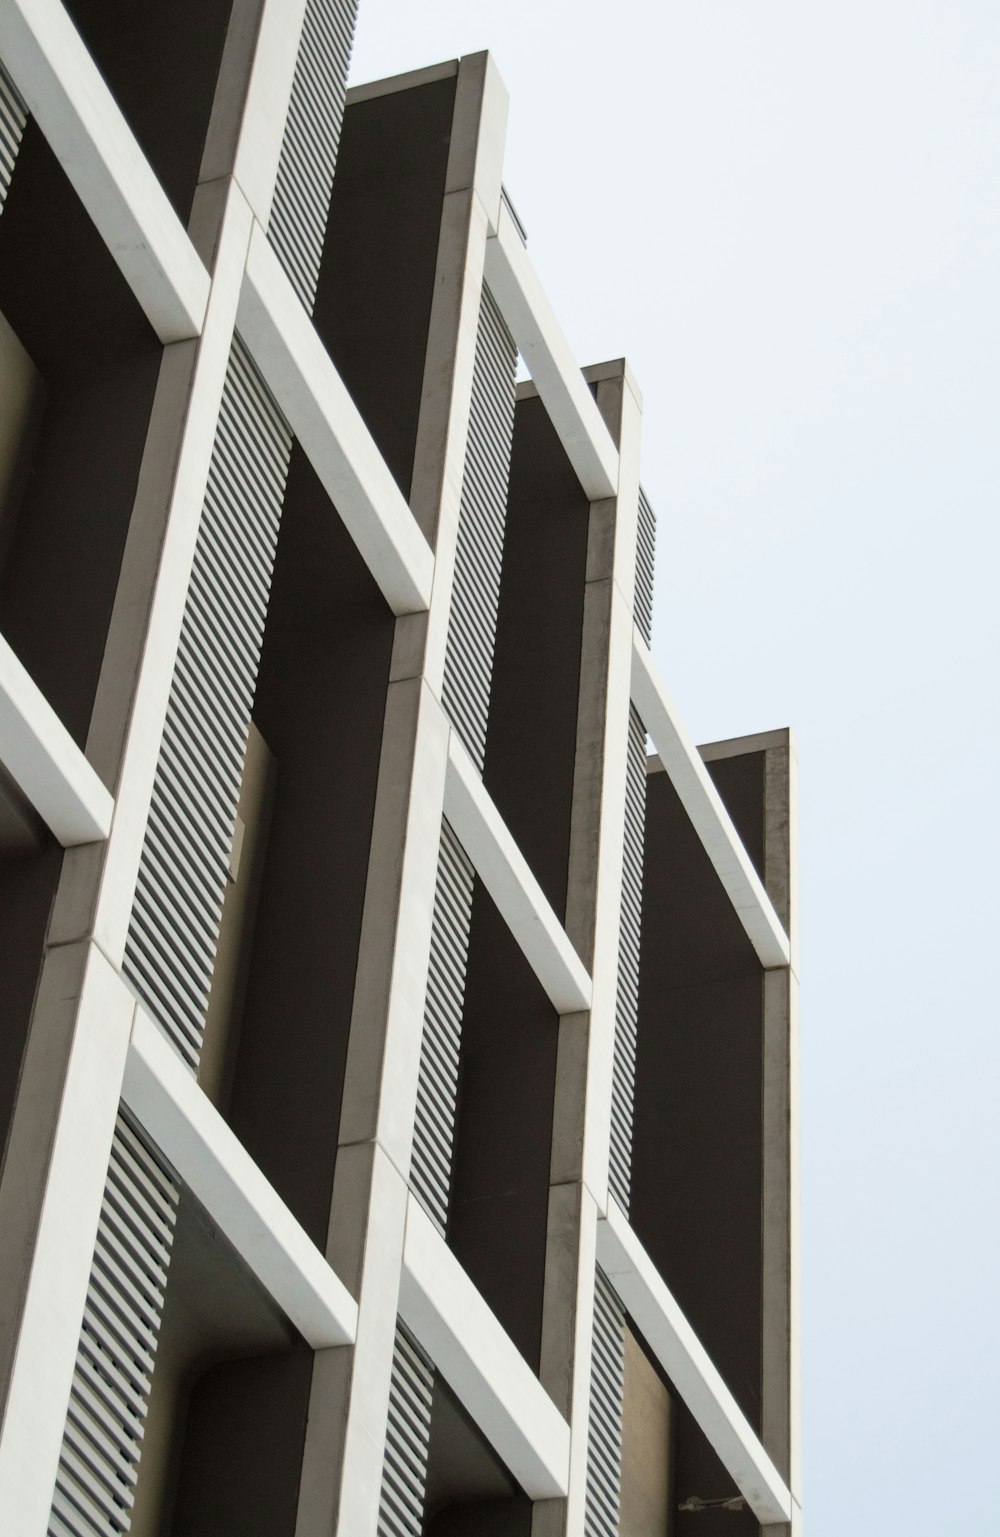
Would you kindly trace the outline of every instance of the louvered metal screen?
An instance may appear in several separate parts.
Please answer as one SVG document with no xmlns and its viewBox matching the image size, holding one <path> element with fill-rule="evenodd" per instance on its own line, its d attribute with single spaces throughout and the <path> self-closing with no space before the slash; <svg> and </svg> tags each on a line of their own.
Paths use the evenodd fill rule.
<svg viewBox="0 0 1000 1537">
<path fill-rule="evenodd" d="M 246 350 L 235 336 L 227 371 L 122 969 L 191 1069 L 197 1068 L 214 960 L 292 437 Z M 113 1150 L 50 1526 L 51 1537 L 84 1537 L 127 1531 L 179 1190 L 153 1154 L 120 1119 Z M 356 5 L 338 0 L 309 0 L 278 176 L 276 245 L 307 308 L 311 310 L 329 202 Z M 119 1429 L 100 1441 L 98 1420 L 84 1450 L 78 1401 L 88 1403 L 92 1318 L 115 1317 L 102 1339 L 103 1371 L 121 1386 L 123 1408 L 111 1410 Z M 157 1305 L 141 1312 L 131 1305 L 133 1278 L 116 1223 L 157 1243 Z M 129 1164 L 131 1186 L 115 1172 Z M 314 155 L 319 169 L 302 169 Z"/>
<path fill-rule="evenodd" d="M 619 1537 L 622 1424 L 624 1385 L 624 1310 L 599 1268 L 596 1273 L 590 1407 L 588 1434 L 588 1458 L 584 1529 L 585 1537 Z"/>
<path fill-rule="evenodd" d="M 177 1189 L 169 1172 L 127 1120 L 120 1116 L 116 1127 L 49 1526 L 52 1537 L 88 1537 L 91 1533 L 128 1532 L 176 1210 Z"/>
<path fill-rule="evenodd" d="M 609 1176 L 610 1190 L 626 1214 L 629 1208 L 633 1107 L 638 1012 L 644 833 L 646 793 L 646 730 L 634 706 L 630 706 L 626 790 L 621 921 L 616 1006 Z"/>
<path fill-rule="evenodd" d="M 620 943 L 617 991 L 609 1173 L 610 1190 L 626 1214 L 629 1207 L 631 1152 L 638 1009 L 646 784 L 646 730 L 634 707 L 630 706 L 627 766 Z M 648 645 L 651 637 L 655 547 L 655 515 L 645 493 L 640 488 L 638 504 L 637 552 L 634 609 L 635 622 Z"/>
<path fill-rule="evenodd" d="M 10 185 L 16 158 L 27 119 L 27 109 L 14 84 L 0 63 L 0 212 L 2 212 Z"/>
<path fill-rule="evenodd" d="M 483 766 L 494 650 L 514 415 L 517 351 L 493 297 L 484 286 L 479 315 L 467 445 L 456 550 L 456 561 L 442 693 L 443 703 L 464 744 L 481 771 Z"/>
<path fill-rule="evenodd" d="M 197 1067 L 210 989 L 292 436 L 238 338 L 232 345 L 141 861 L 123 970 L 192 1069 Z"/>
<path fill-rule="evenodd" d="M 378 1537 L 422 1537 L 423 1513 L 434 1370 L 402 1326 L 397 1326 L 392 1369 L 386 1444 L 377 1529 Z"/>
<path fill-rule="evenodd" d="M 457 1090 L 462 1015 L 474 878 L 473 866 L 446 821 L 442 828 L 435 895 L 428 983 L 416 1110 L 417 1133 L 414 1139 L 411 1173 L 412 1186 L 442 1233 L 446 1228 Z"/>
<path fill-rule="evenodd" d="M 654 512 L 644 491 L 640 487 L 638 503 L 637 557 L 634 604 L 634 614 L 635 622 L 647 644 L 651 641 L 654 587 L 656 521 Z"/>
<path fill-rule="evenodd" d="M 301 301 L 311 313 L 316 290 L 346 96 L 346 84 L 358 4 L 358 0 L 308 0 L 299 48 L 292 95 L 268 228 L 269 237 Z"/>
</svg>

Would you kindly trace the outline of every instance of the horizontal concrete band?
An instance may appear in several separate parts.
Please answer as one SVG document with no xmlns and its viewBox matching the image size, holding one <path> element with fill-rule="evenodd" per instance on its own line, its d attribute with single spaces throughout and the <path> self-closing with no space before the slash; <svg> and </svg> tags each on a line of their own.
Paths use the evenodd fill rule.
<svg viewBox="0 0 1000 1537">
<path fill-rule="evenodd" d="M 445 815 L 555 1009 L 561 1014 L 574 1013 L 591 1007 L 592 980 L 542 891 L 519 848 L 483 784 L 471 759 L 453 730 L 450 737 L 445 789 Z"/>
<path fill-rule="evenodd" d="M 597 1258 L 611 1285 L 754 1513 L 763 1525 L 787 1523 L 791 1516 L 791 1495 L 783 1480 L 619 1207 L 611 1198 L 606 1218 L 599 1219 L 597 1233 Z"/>
<path fill-rule="evenodd" d="M 421 612 L 429 608 L 434 561 L 430 548 L 320 338 L 259 226 L 254 226 L 236 324 L 282 411 L 394 614 Z"/>
<path fill-rule="evenodd" d="M 616 495 L 618 484 L 618 454 L 601 414 L 547 299 L 507 206 L 500 204 L 497 233 L 486 241 L 485 277 L 528 368 L 565 451 L 589 499 L 595 501 Z"/>
<path fill-rule="evenodd" d="M 66 847 L 106 839 L 110 830 L 114 806 L 113 798 L 5 640 L 0 635 L 0 763 L 59 842 Z"/>
<path fill-rule="evenodd" d="M 570 1428 L 415 1197 L 408 1199 L 399 1305 L 399 1314 L 528 1496 L 539 1500 L 566 1496 L 569 1484 Z"/>
<path fill-rule="evenodd" d="M 352 1297 L 205 1094 L 168 1040 L 141 1008 L 136 1010 L 122 1088 L 122 1100 L 287 1318 L 315 1350 L 353 1342 L 357 1328 L 357 1306 Z"/>
<path fill-rule="evenodd" d="M 697 750 L 682 725 L 645 644 L 636 631 L 633 641 L 631 695 L 635 706 L 659 754 L 667 774 L 764 968 L 787 967 L 790 957 L 789 939 Z"/>
</svg>

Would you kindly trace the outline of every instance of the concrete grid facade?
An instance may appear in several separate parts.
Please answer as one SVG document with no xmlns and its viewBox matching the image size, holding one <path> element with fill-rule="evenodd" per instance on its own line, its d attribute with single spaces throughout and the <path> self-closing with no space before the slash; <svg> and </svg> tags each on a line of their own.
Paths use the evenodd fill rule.
<svg viewBox="0 0 1000 1537">
<path fill-rule="evenodd" d="M 4 950 L 0 1202 L 0 1529 L 26 1537 L 92 1533 L 597 1537 L 800 1530 L 797 1347 L 795 756 L 787 731 L 694 748 L 649 655 L 654 518 L 639 484 L 641 397 L 624 361 L 579 370 L 536 275 L 501 177 L 507 96 L 487 54 L 346 91 L 354 0 L 178 0 L 128 16 L 106 0 L 0 0 L 0 329 L 5 397 L 0 459 L 0 924 Z"/>
</svg>

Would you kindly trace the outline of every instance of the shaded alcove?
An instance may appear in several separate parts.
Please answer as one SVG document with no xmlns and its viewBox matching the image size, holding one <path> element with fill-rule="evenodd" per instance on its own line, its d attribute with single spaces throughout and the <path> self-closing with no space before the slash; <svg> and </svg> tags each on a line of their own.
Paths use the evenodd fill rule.
<svg viewBox="0 0 1000 1537">
<path fill-rule="evenodd" d="M 0 976 L 0 1169 L 4 1160 L 25 1044 L 39 976 L 48 921 L 62 864 L 62 850 L 25 808 L 23 802 L 0 770 L 0 957 Z"/>
<path fill-rule="evenodd" d="M 212 1537 L 222 1532 L 253 1531 L 256 1537 L 292 1537 L 313 1355 L 189 1193 L 183 1190 L 178 1208 L 130 1530 L 133 1537 Z"/>
<path fill-rule="evenodd" d="M 516 407 L 484 776 L 485 784 L 556 914 L 565 918 L 590 506 L 542 403 L 531 387 L 521 386 Z"/>
<path fill-rule="evenodd" d="M 0 513 L 0 630 L 81 748 L 86 741 L 163 349 L 33 119 L 28 120 L 0 225 L 0 312 L 4 316 L 5 389 L 16 389 L 21 456 L 6 478 L 7 495 Z"/>
<path fill-rule="evenodd" d="M 202 1080 L 252 1155 L 317 1243 L 325 1247 L 372 826 L 394 619 L 304 454 L 295 446 L 287 485 L 254 707 L 254 728 L 244 781 L 242 851 L 227 897 L 203 1056 Z M 216 988 L 226 988 L 225 1008 L 214 1010 Z"/>
<path fill-rule="evenodd" d="M 475 885 L 462 1031 L 456 1127 L 447 1238 L 455 1254 L 533 1370 L 539 1370 L 558 1016 L 479 879 Z"/>
<path fill-rule="evenodd" d="M 761 1432 L 762 1348 L 763 968 L 659 760 L 650 759 L 647 786 L 638 1035 L 636 1061 L 630 1218 L 635 1230 L 753 1428 Z M 757 1524 L 749 1510 L 710 1504 L 733 1500 L 739 1492 L 680 1400 L 672 1393 L 676 1410 L 675 1442 L 676 1532 L 756 1532 Z M 746 753 L 707 764 L 758 872 L 764 875 L 764 754 Z"/>
<path fill-rule="evenodd" d="M 182 223 L 187 222 L 198 177 L 233 0 L 143 0 L 142 4 L 121 5 L 120 0 L 66 0 L 66 7 Z"/>
<path fill-rule="evenodd" d="M 421 399 L 455 94 L 455 76 L 350 103 L 345 112 L 313 316 L 314 324 L 404 496 L 409 496 Z"/>
<path fill-rule="evenodd" d="M 439 1374 L 434 1380 L 424 1506 L 423 1537 L 531 1537 L 532 1504 Z"/>
</svg>

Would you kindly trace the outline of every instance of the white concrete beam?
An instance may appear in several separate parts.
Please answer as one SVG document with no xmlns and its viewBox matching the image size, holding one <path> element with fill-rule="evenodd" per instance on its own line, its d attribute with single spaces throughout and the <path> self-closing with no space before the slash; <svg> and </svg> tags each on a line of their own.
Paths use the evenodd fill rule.
<svg viewBox="0 0 1000 1537">
<path fill-rule="evenodd" d="M 451 732 L 445 788 L 445 815 L 558 1014 L 576 1013 L 590 1008 L 592 989 L 590 976 L 552 909 L 514 839 L 485 788 L 472 761 L 455 732 Z"/>
<path fill-rule="evenodd" d="M 598 1220 L 597 1259 L 625 1307 L 759 1521 L 765 1525 L 788 1523 L 792 1508 L 790 1492 L 616 1202 L 610 1198 L 607 1218 Z"/>
<path fill-rule="evenodd" d="M 0 0 L 0 55 L 160 340 L 166 343 L 199 335 L 208 299 L 209 278 L 166 195 L 63 5 L 57 0 Z"/>
<path fill-rule="evenodd" d="M 496 234 L 487 241 L 485 276 L 541 396 L 554 427 L 589 499 L 594 502 L 617 494 L 618 455 L 610 435 L 546 297 L 508 208 L 500 203 Z"/>
<path fill-rule="evenodd" d="M 107 839 L 114 809 L 113 798 L 5 640 L 0 635 L 0 761 L 59 842 L 66 847 Z"/>
<path fill-rule="evenodd" d="M 399 1305 L 400 1315 L 525 1492 L 535 1500 L 566 1496 L 568 1482 L 570 1430 L 561 1415 L 419 1203 L 409 1196 Z"/>
<path fill-rule="evenodd" d="M 686 812 L 764 968 L 787 966 L 790 955 L 789 939 L 694 744 L 683 727 L 641 637 L 635 631 L 632 655 L 632 698 Z"/>
<path fill-rule="evenodd" d="M 357 1307 L 352 1297 L 203 1091 L 168 1040 L 142 1009 L 137 1007 L 122 1086 L 123 1101 L 286 1316 L 315 1350 L 353 1342 L 357 1325 Z"/>
<path fill-rule="evenodd" d="M 394 614 L 424 611 L 429 606 L 433 569 L 433 554 L 326 350 L 261 230 L 257 226 L 252 237 L 236 325 Z"/>
</svg>

